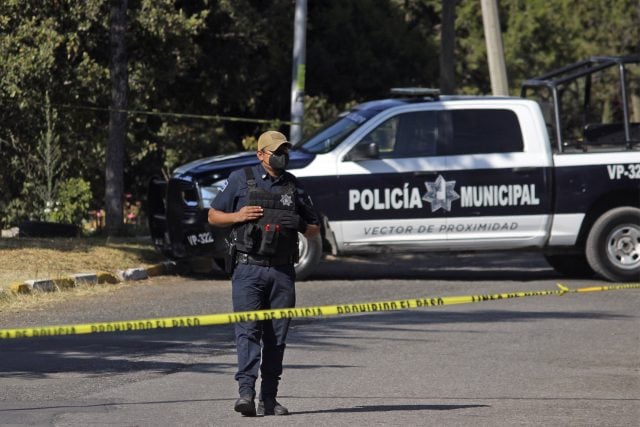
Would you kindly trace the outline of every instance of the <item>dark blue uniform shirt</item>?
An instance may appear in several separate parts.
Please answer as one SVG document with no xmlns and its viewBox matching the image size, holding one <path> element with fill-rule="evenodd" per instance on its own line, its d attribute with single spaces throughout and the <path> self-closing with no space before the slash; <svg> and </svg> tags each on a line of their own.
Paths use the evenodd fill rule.
<svg viewBox="0 0 640 427">
<path fill-rule="evenodd" d="M 296 201 L 297 213 L 309 224 L 319 224 L 319 219 L 314 209 L 310 198 L 295 176 L 286 171 L 281 175 L 277 177 L 271 177 L 260 163 L 251 168 L 257 187 L 268 191 L 272 193 L 283 193 L 288 183 L 293 182 L 296 189 L 297 198 Z M 246 205 L 248 189 L 248 186 L 245 174 L 244 169 L 240 169 L 231 173 L 227 181 L 227 185 L 215 198 L 211 204 L 211 208 L 225 212 L 235 212 Z"/>
</svg>

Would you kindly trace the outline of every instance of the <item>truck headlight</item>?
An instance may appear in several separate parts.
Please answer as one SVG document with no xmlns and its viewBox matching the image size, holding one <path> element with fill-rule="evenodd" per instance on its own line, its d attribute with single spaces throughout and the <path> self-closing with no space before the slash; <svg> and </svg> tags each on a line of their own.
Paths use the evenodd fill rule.
<svg viewBox="0 0 640 427">
<path fill-rule="evenodd" d="M 205 186 L 199 186 L 199 190 L 200 196 L 202 203 L 202 208 L 209 208 L 212 202 L 215 198 L 226 186 L 227 179 L 214 182 Z"/>
</svg>

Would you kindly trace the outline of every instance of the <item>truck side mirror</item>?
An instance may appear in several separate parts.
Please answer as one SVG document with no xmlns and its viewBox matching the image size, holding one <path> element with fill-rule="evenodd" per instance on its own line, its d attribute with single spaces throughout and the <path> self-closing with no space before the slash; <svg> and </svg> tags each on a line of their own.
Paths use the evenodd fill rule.
<svg viewBox="0 0 640 427">
<path fill-rule="evenodd" d="M 356 145 L 345 157 L 344 160 L 347 161 L 356 161 L 376 159 L 379 158 L 379 149 L 377 143 L 373 142 L 365 143 L 367 142 Z"/>
</svg>

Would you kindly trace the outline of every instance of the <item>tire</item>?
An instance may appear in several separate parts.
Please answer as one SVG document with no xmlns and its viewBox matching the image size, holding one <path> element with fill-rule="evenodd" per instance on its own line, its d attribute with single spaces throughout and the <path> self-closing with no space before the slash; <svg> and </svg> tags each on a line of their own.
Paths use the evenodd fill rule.
<svg viewBox="0 0 640 427">
<path fill-rule="evenodd" d="M 320 261 L 322 256 L 322 241 L 319 235 L 311 239 L 307 239 L 306 237 L 299 233 L 299 261 L 294 265 L 296 273 L 296 280 L 303 280 L 310 275 Z"/>
<path fill-rule="evenodd" d="M 178 275 L 190 277 L 190 276 L 205 275 L 212 273 L 215 269 L 214 265 L 214 261 L 211 257 L 197 256 L 189 258 L 176 259 L 176 271 Z"/>
<path fill-rule="evenodd" d="M 632 207 L 620 207 L 608 211 L 598 218 L 589 232 L 586 244 L 586 257 L 593 270 L 608 280 L 622 282 L 640 280 L 640 209 Z"/>
<path fill-rule="evenodd" d="M 225 259 L 223 258 L 213 258 L 213 261 L 216 266 L 222 271 L 225 272 Z"/>
<path fill-rule="evenodd" d="M 584 254 L 544 254 L 547 261 L 554 269 L 556 271 L 564 276 L 575 278 L 585 278 L 594 276 L 594 271 L 591 267 Z"/>
<path fill-rule="evenodd" d="M 180 276 L 189 276 L 192 272 L 191 264 L 190 260 L 186 259 L 175 260 L 176 266 L 176 273 Z"/>
</svg>

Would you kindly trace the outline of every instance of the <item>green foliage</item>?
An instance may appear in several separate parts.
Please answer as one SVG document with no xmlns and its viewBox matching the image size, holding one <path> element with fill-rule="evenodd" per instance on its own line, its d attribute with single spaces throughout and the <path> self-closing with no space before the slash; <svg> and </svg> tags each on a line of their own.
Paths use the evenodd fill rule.
<svg viewBox="0 0 640 427">
<path fill-rule="evenodd" d="M 309 2 L 308 45 L 306 75 L 309 94 L 326 97 L 331 103 L 344 103 L 350 101 L 386 97 L 391 87 L 420 85 L 438 87 L 437 50 L 435 39 L 426 31 L 432 31 L 428 8 L 413 11 L 421 15 L 409 15 L 400 2 L 359 0 L 349 1 Z"/>
<path fill-rule="evenodd" d="M 169 173 L 175 166 L 202 156 L 214 155 L 252 147 L 252 139 L 268 128 L 289 131 L 281 122 L 289 119 L 294 2 L 290 0 L 129 0 L 127 33 L 130 109 L 226 116 L 274 120 L 271 124 L 134 114 L 128 114 L 124 191 L 143 201 L 150 176 Z M 0 179 L 4 183 L 0 196 L 0 221 L 3 226 L 25 216 L 36 219 L 56 192 L 55 184 L 69 176 L 69 172 L 93 184 L 92 209 L 103 207 L 105 158 L 110 98 L 109 55 L 109 2 L 102 0 L 7 0 L 0 2 L 0 115 Z M 441 0 L 334 0 L 308 3 L 305 130 L 306 134 L 351 102 L 386 96 L 390 87 L 406 85 L 437 86 Z M 522 80 L 591 54 L 625 54 L 640 51 L 640 4 L 635 0 L 500 0 L 500 14 L 511 92 L 516 94 Z M 456 79 L 461 93 L 488 93 L 490 88 L 480 4 L 477 0 L 458 0 L 456 27 Z M 41 161 L 49 152 L 49 173 Z M 610 106 L 603 104 L 601 114 L 608 114 Z M 637 94 L 632 101 L 640 105 Z"/>
<path fill-rule="evenodd" d="M 60 106 L 68 103 L 91 102 L 88 98 L 98 99 L 101 94 L 108 94 L 108 86 L 100 84 L 100 76 L 86 74 L 88 59 L 105 51 L 104 44 L 97 45 L 100 23 L 104 16 L 104 8 L 99 0 L 46 2 L 26 0 L 22 1 L 7 1 L 0 3 L 0 50 L 3 60 L 0 64 L 0 119 L 3 124 L 0 135 L 3 154 L 0 158 L 0 170 L 11 171 L 3 177 L 3 190 L 0 194 L 0 208 L 10 205 L 12 199 L 19 197 L 23 198 L 24 212 L 31 219 L 40 219 L 47 201 L 51 201 L 56 180 L 68 169 L 79 169 L 85 175 L 97 174 L 100 158 L 92 155 L 95 138 L 101 134 L 95 119 Z M 6 218 L 16 215 L 0 215 Z"/>
<path fill-rule="evenodd" d="M 15 198 L 8 203 L 4 209 L 0 210 L 0 227 L 5 228 L 19 224 L 20 222 L 29 218 L 29 213 L 25 201 L 21 198 Z"/>
<path fill-rule="evenodd" d="M 57 189 L 58 180 L 64 169 L 59 139 L 57 132 L 57 111 L 51 106 L 49 94 L 45 91 L 44 100 L 40 120 L 44 125 L 33 145 L 19 144 L 16 138 L 10 133 L 10 146 L 17 155 L 11 159 L 11 164 L 22 174 L 22 179 L 19 198 L 8 201 L 5 215 L 0 215 L 3 225 L 14 224 L 23 219 L 34 219 L 41 220 L 45 218 L 45 209 L 53 205 Z"/>
<path fill-rule="evenodd" d="M 328 121 L 336 116 L 343 111 L 351 107 L 355 103 L 348 103 L 342 108 L 330 103 L 326 97 L 305 95 L 304 99 L 305 113 L 304 111 L 303 137 L 308 137 Z M 251 135 L 245 136 L 242 140 L 242 146 L 244 150 L 251 151 L 257 150 L 258 136 Z M 276 129 L 280 128 L 280 124 L 276 121 L 263 128 L 260 132 L 270 129 Z"/>
<path fill-rule="evenodd" d="M 640 3 L 636 0 L 595 0 L 584 2 L 569 0 L 500 0 L 499 7 L 505 57 L 511 93 L 517 96 L 522 81 L 587 57 L 599 55 L 624 55 L 640 52 Z M 457 45 L 457 70 L 461 92 L 473 94 L 490 93 L 490 85 L 480 2 L 475 0 L 461 0 L 457 9 L 456 29 Z"/>
<path fill-rule="evenodd" d="M 32 162 L 30 170 L 38 171 L 28 178 L 34 180 L 37 198 L 41 205 L 46 206 L 51 206 L 54 202 L 54 198 L 57 191 L 57 184 L 58 177 L 62 170 L 62 165 L 61 152 L 59 144 L 59 137 L 56 132 L 57 112 L 51 106 L 48 91 L 45 95 L 45 105 L 44 109 L 45 123 L 45 127 L 40 136 L 36 150 L 36 154 L 35 158 Z"/>
<path fill-rule="evenodd" d="M 345 104 L 341 109 L 336 104 L 331 104 L 326 97 L 318 96 L 312 96 L 306 95 L 304 99 L 305 111 L 303 129 L 303 137 L 307 137 L 337 115 L 353 106 L 353 102 Z"/>
<path fill-rule="evenodd" d="M 247 151 L 257 151 L 258 143 L 258 138 L 254 136 L 248 136 L 242 139 L 242 144 L 243 148 Z"/>
<path fill-rule="evenodd" d="M 92 193 L 90 184 L 81 178 L 71 178 L 60 183 L 59 189 L 56 200 L 48 213 L 47 221 L 70 223 L 77 225 L 81 224 L 82 219 L 86 217 L 89 209 L 92 198 Z"/>
</svg>

